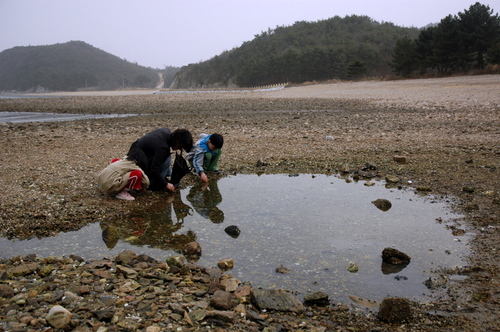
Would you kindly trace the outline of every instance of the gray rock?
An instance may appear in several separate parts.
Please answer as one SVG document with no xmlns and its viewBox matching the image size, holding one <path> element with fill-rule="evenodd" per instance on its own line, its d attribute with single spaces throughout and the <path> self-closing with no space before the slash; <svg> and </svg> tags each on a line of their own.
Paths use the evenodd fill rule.
<svg viewBox="0 0 500 332">
<path fill-rule="evenodd" d="M 281 311 L 286 311 L 295 312 L 299 313 L 304 311 L 304 306 L 297 298 L 287 291 L 279 289 L 275 290 L 256 289 L 252 289 L 251 294 L 251 300 L 255 306 L 261 310 L 266 309 Z"/>
<path fill-rule="evenodd" d="M 385 178 L 386 182 L 391 183 L 397 183 L 401 180 L 398 177 L 390 175 L 387 175 Z"/>
<path fill-rule="evenodd" d="M 356 171 L 356 173 L 359 177 L 364 178 L 374 178 L 376 177 L 376 173 L 371 171 L 367 171 L 360 170 Z"/>
<path fill-rule="evenodd" d="M 13 267 L 7 271 L 8 275 L 17 276 L 26 275 L 32 273 L 38 269 L 39 269 L 39 264 L 37 263 L 27 263 L 17 266 Z"/>
<path fill-rule="evenodd" d="M 68 310 L 63 307 L 59 305 L 55 305 L 50 309 L 48 314 L 46 318 L 50 325 L 56 328 L 62 328 L 66 327 L 70 323 L 72 316 L 72 315 Z"/>
<path fill-rule="evenodd" d="M 311 293 L 304 296 L 304 303 L 308 305 L 312 305 L 325 306 L 329 304 L 329 298 L 328 294 L 327 294 L 320 291 L 312 293 Z"/>
</svg>

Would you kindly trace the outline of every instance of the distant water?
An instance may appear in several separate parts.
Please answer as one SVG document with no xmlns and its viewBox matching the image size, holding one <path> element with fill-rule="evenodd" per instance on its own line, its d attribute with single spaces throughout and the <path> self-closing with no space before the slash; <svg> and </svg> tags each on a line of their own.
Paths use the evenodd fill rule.
<svg viewBox="0 0 500 332">
<path fill-rule="evenodd" d="M 52 113 L 30 112 L 0 112 L 0 123 L 12 123 L 35 122 L 64 121 L 81 120 L 86 119 L 109 118 L 122 117 L 137 116 L 137 114 L 64 114 Z"/>
<path fill-rule="evenodd" d="M 0 99 L 13 99 L 30 98 L 34 98 L 34 96 L 22 95 L 0 95 Z"/>
</svg>

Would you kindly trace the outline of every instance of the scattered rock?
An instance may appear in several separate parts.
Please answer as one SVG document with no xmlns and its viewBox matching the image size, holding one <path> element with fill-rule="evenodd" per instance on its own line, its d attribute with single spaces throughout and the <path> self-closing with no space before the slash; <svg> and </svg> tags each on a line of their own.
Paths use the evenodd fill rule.
<svg viewBox="0 0 500 332">
<path fill-rule="evenodd" d="M 63 303 L 66 304 L 70 304 L 77 301 L 81 301 L 83 298 L 80 296 L 72 292 L 68 291 L 66 291 L 62 300 Z"/>
<path fill-rule="evenodd" d="M 344 164 L 341 170 L 341 173 L 350 173 L 350 169 L 348 164 Z"/>
<path fill-rule="evenodd" d="M 234 238 L 237 238 L 240 234 L 240 230 L 237 226 L 233 225 L 232 225 L 225 228 L 225 232 L 230 236 Z"/>
<path fill-rule="evenodd" d="M 222 310 L 228 310 L 232 309 L 238 305 L 239 301 L 237 297 L 233 294 L 229 292 L 221 290 L 217 290 L 213 295 L 210 301 L 210 305 L 214 308 Z"/>
<path fill-rule="evenodd" d="M 102 322 L 111 322 L 115 314 L 115 312 L 114 310 L 106 309 L 104 310 L 97 310 L 93 312 L 93 313 L 97 319 L 98 320 Z"/>
<path fill-rule="evenodd" d="M 0 298 L 10 298 L 14 296 L 14 290 L 11 286 L 4 284 L 0 284 Z"/>
<path fill-rule="evenodd" d="M 423 283 L 428 289 L 433 290 L 443 287 L 447 284 L 448 280 L 449 279 L 445 276 L 441 275 L 436 275 L 438 276 L 434 276 L 430 277 L 423 282 Z"/>
<path fill-rule="evenodd" d="M 134 279 L 137 277 L 138 273 L 137 271 L 131 268 L 125 267 L 126 266 L 117 265 L 117 274 L 122 274 L 128 279 Z"/>
<path fill-rule="evenodd" d="M 393 324 L 398 324 L 411 321 L 412 315 L 409 300 L 402 298 L 385 298 L 382 302 L 379 309 L 378 316 L 382 320 L 388 323 Z"/>
<path fill-rule="evenodd" d="M 389 200 L 385 199 L 378 199 L 372 202 L 376 207 L 382 211 L 387 211 L 392 207 L 392 203 Z"/>
<path fill-rule="evenodd" d="M 65 328 L 70 323 L 72 316 L 72 315 L 68 310 L 63 307 L 59 305 L 55 305 L 50 309 L 48 314 L 46 318 L 47 320 L 50 325 L 56 328 Z"/>
<path fill-rule="evenodd" d="M 365 163 L 365 166 L 361 169 L 365 171 L 369 170 L 373 170 L 371 171 L 377 170 L 377 167 L 371 163 L 370 162 L 366 162 L 368 163 Z"/>
<path fill-rule="evenodd" d="M 186 244 L 185 247 L 184 251 L 187 256 L 201 256 L 202 252 L 202 249 L 199 243 L 194 241 Z"/>
<path fill-rule="evenodd" d="M 307 305 L 312 305 L 325 306 L 329 304 L 329 295 L 320 291 L 304 295 L 304 303 Z"/>
<path fill-rule="evenodd" d="M 255 166 L 258 168 L 267 166 L 267 163 L 263 161 L 263 159 L 261 158 L 257 161 Z"/>
<path fill-rule="evenodd" d="M 463 181 L 474 183 L 476 193 L 482 188 L 491 189 L 495 196 L 474 196 L 475 212 L 464 216 L 479 238 L 473 245 L 470 263 L 474 276 L 453 286 L 450 299 L 437 299 L 435 309 L 446 314 L 423 314 L 415 324 L 391 327 L 384 326 L 360 314 L 311 311 L 311 316 L 283 318 L 269 313 L 261 313 L 263 322 L 272 326 L 268 330 L 337 330 L 341 329 L 378 330 L 391 329 L 428 331 L 475 330 L 494 330 L 498 310 L 492 307 L 495 298 L 484 302 L 470 302 L 470 288 L 482 293 L 496 294 L 494 271 L 498 258 L 496 247 L 499 194 L 495 179 L 496 142 L 491 130 L 498 122 L 498 94 L 496 90 L 498 74 L 432 79 L 433 89 L 422 89 L 422 80 L 398 81 L 399 89 L 391 89 L 391 82 L 370 82 L 370 89 L 364 89 L 365 82 L 315 85 L 316 96 L 300 94 L 300 88 L 283 89 L 281 98 L 262 98 L 261 93 L 249 93 L 259 97 L 247 97 L 245 92 L 238 92 L 237 98 L 215 93 L 183 96 L 100 96 L 53 98 L 20 98 L 2 101 L 3 110 L 40 110 L 44 112 L 113 113 L 152 113 L 129 120 L 89 120 L 61 123 L 1 124 L 0 131 L 9 149 L 5 150 L 3 183 L 7 186 L 1 200 L 2 237 L 13 239 L 43 238 L 78 229 L 98 220 L 121 219 L 131 205 L 100 197 L 87 185 L 93 181 L 94 172 L 119 150 L 126 151 L 127 145 L 155 125 L 163 125 L 158 115 L 172 110 L 172 119 L 180 126 L 185 126 L 197 133 L 219 125 L 233 141 L 221 162 L 228 174 L 253 172 L 256 156 L 270 158 L 268 171 L 276 173 L 334 171 L 347 161 L 353 165 L 372 157 L 378 162 L 381 174 L 388 171 L 431 187 L 440 194 L 467 197 L 462 191 Z M 123 275 L 116 276 L 114 264 L 95 268 L 81 261 L 86 270 L 95 274 L 91 293 L 100 298 L 105 294 L 94 289 L 103 289 L 118 302 L 120 330 L 132 330 L 127 321 L 137 320 L 137 331 L 143 331 L 152 324 L 166 331 L 189 330 L 183 319 L 179 324 L 166 313 L 163 301 L 178 302 L 190 309 L 197 297 L 185 291 L 199 292 L 191 286 L 176 287 L 182 281 L 186 284 L 190 277 L 168 272 L 164 262 L 139 273 L 142 281 L 152 281 L 136 294 L 116 295 Z M 54 263 L 54 271 L 42 278 L 35 272 L 22 279 L 6 277 L 7 268 L 0 267 L 0 279 L 14 286 L 22 306 L 3 298 L 0 324 L 6 331 L 51 329 L 40 311 L 47 302 L 49 306 L 60 302 L 68 283 L 79 283 L 80 262 Z M 93 295 L 86 295 L 79 309 L 66 307 L 77 316 L 73 321 L 80 327 L 68 329 L 77 331 L 114 329 L 89 318 L 88 309 L 95 303 Z M 134 311 L 138 301 L 128 298 L 134 295 L 141 299 L 144 294 L 156 295 L 157 315 L 150 316 Z M 386 155 L 403 155 L 410 151 L 406 166 L 380 160 Z M 199 329 L 233 329 L 219 324 L 218 318 L 216 323 L 205 319 Z M 75 151 L 95 158 L 65 158 L 65 167 L 61 167 L 61 157 Z M 283 121 L 298 110 L 309 123 L 305 128 L 303 121 Z M 19 325 L 23 314 L 30 314 L 35 318 L 32 326 Z M 35 167 L 27 168 L 21 162 L 27 150 Z M 263 327 L 247 326 L 240 321 L 236 329 L 252 331 Z M 319 91 L 330 91 L 336 89 L 335 98 L 322 98 Z M 357 100 L 360 96 L 374 93 L 380 94 L 371 100 Z M 468 202 L 452 200 L 460 211 Z M 297 145 L 289 135 L 290 131 L 299 133 Z M 68 133 L 78 135 L 82 140 L 67 140 Z M 139 197 L 140 204 L 152 201 L 147 195 Z M 118 132 L 121 138 L 120 144 L 107 144 L 116 138 Z M 358 93 L 352 95 L 352 85 L 360 84 Z M 333 141 L 324 140 L 325 134 L 339 137 Z M 254 145 L 240 144 L 250 140 L 263 143 Z M 341 95 L 344 86 L 348 88 L 349 95 Z M 208 273 L 196 277 L 208 279 Z M 362 125 L 374 120 L 376 125 Z M 209 285 L 200 283 L 201 291 Z M 51 181 L 42 180 L 54 174 Z M 478 313 L 467 314 L 470 308 Z M 372 90 L 382 84 L 382 90 Z M 174 296 L 183 293 L 184 299 Z M 214 117 L 205 116 L 213 111 Z M 309 140 L 300 139 L 307 134 Z"/>
<path fill-rule="evenodd" d="M 275 290 L 263 289 L 252 289 L 251 294 L 251 298 L 252 302 L 255 306 L 261 310 L 268 309 L 272 310 L 285 311 L 297 312 L 298 313 L 304 311 L 304 306 L 297 298 L 287 291 L 279 289 Z"/>
<path fill-rule="evenodd" d="M 234 267 L 234 263 L 233 259 L 226 259 L 218 262 L 218 267 L 223 271 L 225 271 L 233 268 Z"/>
<path fill-rule="evenodd" d="M 345 268 L 346 268 L 346 270 L 352 273 L 354 273 L 358 272 L 359 268 L 357 264 L 351 261 L 351 262 L 348 263 Z"/>
<path fill-rule="evenodd" d="M 390 175 L 386 175 L 385 179 L 387 183 L 396 183 L 400 182 L 400 179 L 396 176 Z"/>
<path fill-rule="evenodd" d="M 20 276 L 29 274 L 39 269 L 39 264 L 37 263 L 26 263 L 10 268 L 7 272 L 8 275 L 16 276 Z"/>
<path fill-rule="evenodd" d="M 127 265 L 128 264 L 133 260 L 137 259 L 137 257 L 136 253 L 130 250 L 126 250 L 122 252 L 115 257 L 115 263 Z"/>
<path fill-rule="evenodd" d="M 241 281 L 236 278 L 230 277 L 226 278 L 221 278 L 220 283 L 221 286 L 223 286 L 226 292 L 235 292 L 238 288 L 238 287 L 241 283 Z"/>
<path fill-rule="evenodd" d="M 462 190 L 464 191 L 462 192 L 470 193 L 474 193 L 475 189 L 473 186 L 464 186 Z"/>
<path fill-rule="evenodd" d="M 287 274 L 291 272 L 292 271 L 288 268 L 282 265 L 281 266 L 275 269 L 276 273 Z"/>
<path fill-rule="evenodd" d="M 404 253 L 396 249 L 392 248 L 385 248 L 382 253 L 382 258 L 383 262 L 394 265 L 407 265 L 410 263 L 411 257 Z"/>
<path fill-rule="evenodd" d="M 355 176 L 356 175 L 358 176 L 356 177 L 368 179 L 374 178 L 376 177 L 376 173 L 371 171 L 358 170 L 355 172 Z"/>
<path fill-rule="evenodd" d="M 377 306 L 378 303 L 375 301 L 361 298 L 357 296 L 351 295 L 350 294 L 349 298 L 358 304 L 359 304 L 366 307 L 373 307 Z"/>
<path fill-rule="evenodd" d="M 185 256 L 181 255 L 175 255 L 167 258 L 167 262 L 168 266 L 180 268 L 182 268 L 186 263 L 187 262 Z"/>
<path fill-rule="evenodd" d="M 404 156 L 396 155 L 394 156 L 393 157 L 393 161 L 394 161 L 400 164 L 406 164 L 407 162 L 407 158 Z"/>
</svg>

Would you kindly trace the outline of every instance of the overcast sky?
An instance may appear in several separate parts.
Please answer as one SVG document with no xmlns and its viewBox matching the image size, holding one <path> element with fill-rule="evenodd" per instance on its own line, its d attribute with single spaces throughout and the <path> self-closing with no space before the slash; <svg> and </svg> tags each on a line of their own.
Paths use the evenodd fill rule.
<svg viewBox="0 0 500 332">
<path fill-rule="evenodd" d="M 178 67 L 207 60 L 223 52 L 240 46 L 243 42 L 252 40 L 254 36 L 277 26 L 288 26 L 298 21 L 316 21 L 336 16 L 357 15 L 366 15 L 379 22 L 391 22 L 399 26 L 412 27 L 422 27 L 430 23 L 436 23 L 449 14 L 456 14 L 469 8 L 477 0 L 136 0 L 0 0 L 0 51 L 17 46 L 51 45 L 76 40 L 83 41 L 104 51 L 140 65 L 158 68 L 169 66 Z M 495 14 L 500 11 L 500 0 L 484 0 L 479 2 L 492 8 Z"/>
</svg>

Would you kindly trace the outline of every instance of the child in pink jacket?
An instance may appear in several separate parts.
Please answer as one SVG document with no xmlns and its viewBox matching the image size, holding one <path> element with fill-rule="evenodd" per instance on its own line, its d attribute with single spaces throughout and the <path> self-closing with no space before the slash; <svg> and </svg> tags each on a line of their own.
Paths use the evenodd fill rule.
<svg viewBox="0 0 500 332">
<path fill-rule="evenodd" d="M 124 200 L 136 200 L 129 192 L 131 190 L 135 190 L 140 191 L 145 190 L 149 186 L 150 182 L 147 176 L 137 164 L 136 160 L 129 156 L 123 159 L 113 159 L 107 167 L 98 173 L 97 180 L 99 188 L 105 193 L 109 195 L 115 195 L 116 198 Z"/>
</svg>

